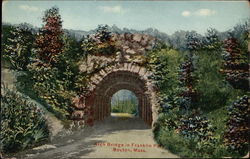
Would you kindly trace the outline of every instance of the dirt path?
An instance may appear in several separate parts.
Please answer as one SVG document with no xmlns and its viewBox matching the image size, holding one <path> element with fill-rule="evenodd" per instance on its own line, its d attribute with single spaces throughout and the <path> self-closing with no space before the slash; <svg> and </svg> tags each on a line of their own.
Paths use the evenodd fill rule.
<svg viewBox="0 0 250 159">
<path fill-rule="evenodd" d="M 80 130 L 72 133 L 65 136 L 57 137 L 50 143 L 36 148 L 19 153 L 16 157 L 18 158 L 33 159 L 60 159 L 83 158 L 149 158 L 173 158 L 177 156 L 157 146 L 153 138 L 151 130 L 143 121 L 138 118 L 133 118 L 124 116 L 122 117 L 112 116 L 107 119 L 103 121 L 96 124 L 93 127 Z"/>
</svg>

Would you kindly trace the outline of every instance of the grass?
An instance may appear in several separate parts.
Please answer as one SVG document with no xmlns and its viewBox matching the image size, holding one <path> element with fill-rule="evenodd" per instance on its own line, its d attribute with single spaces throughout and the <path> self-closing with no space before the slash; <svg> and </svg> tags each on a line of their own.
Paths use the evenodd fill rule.
<svg viewBox="0 0 250 159">
<path fill-rule="evenodd" d="M 127 113 L 111 113 L 111 116 L 120 117 L 134 117 L 134 115 Z"/>
<path fill-rule="evenodd" d="M 137 105 L 133 100 L 127 100 L 119 101 L 119 100 L 115 102 L 114 105 L 111 106 L 111 111 L 114 113 L 123 113 L 136 114 L 137 110 L 136 111 Z"/>
</svg>

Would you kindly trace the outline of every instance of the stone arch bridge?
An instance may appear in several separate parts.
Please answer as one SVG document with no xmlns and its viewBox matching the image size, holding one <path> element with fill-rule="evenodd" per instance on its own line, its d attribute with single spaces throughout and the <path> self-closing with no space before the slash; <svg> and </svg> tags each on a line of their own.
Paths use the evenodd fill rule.
<svg viewBox="0 0 250 159">
<path fill-rule="evenodd" d="M 153 74 L 147 70 L 145 66 L 141 65 L 144 54 L 147 48 L 152 45 L 153 38 L 149 36 L 145 35 L 137 34 L 127 34 L 122 37 L 118 37 L 120 41 L 125 40 L 121 43 L 123 43 L 124 47 L 122 54 L 122 61 L 121 58 L 121 53 L 118 52 L 116 58 L 97 57 L 93 56 L 88 59 L 87 63 L 91 64 L 95 62 L 100 64 L 102 69 L 92 75 L 89 79 L 88 87 L 82 95 L 75 98 L 73 102 L 74 104 L 75 110 L 72 115 L 73 118 L 77 124 L 88 124 L 92 125 L 96 121 L 100 121 L 111 115 L 111 99 L 113 95 L 118 91 L 122 89 L 130 90 L 137 96 L 138 102 L 139 117 L 143 119 L 147 124 L 151 126 L 157 118 L 157 113 L 158 109 L 156 104 L 156 89 L 149 77 Z M 85 67 L 85 71 L 93 66 L 85 64 L 82 65 Z M 141 43 L 146 41 L 146 45 L 143 46 Z M 130 47 L 136 45 L 137 45 L 137 49 Z M 112 66 L 107 64 L 112 63 Z M 128 38 L 125 36 L 129 36 Z"/>
</svg>

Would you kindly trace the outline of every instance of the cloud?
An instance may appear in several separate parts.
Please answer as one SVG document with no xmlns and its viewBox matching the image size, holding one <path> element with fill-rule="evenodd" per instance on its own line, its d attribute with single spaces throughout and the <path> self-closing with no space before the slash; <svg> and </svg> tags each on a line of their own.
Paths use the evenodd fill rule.
<svg viewBox="0 0 250 159">
<path fill-rule="evenodd" d="M 216 14 L 216 11 L 208 9 L 200 9 L 196 11 L 195 14 L 195 15 L 200 16 L 210 16 Z"/>
<path fill-rule="evenodd" d="M 180 14 L 182 14 L 182 16 L 186 17 L 190 16 L 191 12 L 190 14 L 190 11 L 184 11 Z"/>
<path fill-rule="evenodd" d="M 36 12 L 39 11 L 39 8 L 34 6 L 24 5 L 20 5 L 19 7 L 20 9 L 32 12 Z"/>
<path fill-rule="evenodd" d="M 215 10 L 207 9 L 200 9 L 198 10 L 197 10 L 193 12 L 187 11 L 187 10 L 182 12 L 181 15 L 185 17 L 194 16 L 192 15 L 197 16 L 211 16 L 217 13 Z"/>
<path fill-rule="evenodd" d="M 123 13 L 126 11 L 120 6 L 101 6 L 97 8 L 99 8 L 99 9 L 106 13 Z"/>
</svg>

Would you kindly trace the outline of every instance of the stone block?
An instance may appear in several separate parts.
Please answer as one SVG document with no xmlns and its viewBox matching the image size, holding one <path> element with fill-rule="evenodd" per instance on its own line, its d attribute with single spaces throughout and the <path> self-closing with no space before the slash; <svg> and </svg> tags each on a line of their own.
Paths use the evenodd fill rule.
<svg viewBox="0 0 250 159">
<path fill-rule="evenodd" d="M 72 115 L 72 119 L 83 119 L 84 117 L 84 112 L 80 110 L 75 110 L 77 111 L 74 111 Z"/>
</svg>

